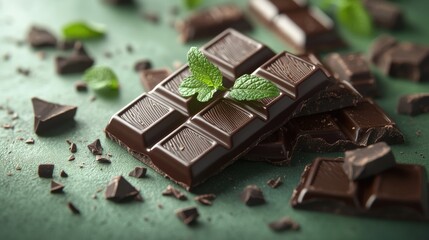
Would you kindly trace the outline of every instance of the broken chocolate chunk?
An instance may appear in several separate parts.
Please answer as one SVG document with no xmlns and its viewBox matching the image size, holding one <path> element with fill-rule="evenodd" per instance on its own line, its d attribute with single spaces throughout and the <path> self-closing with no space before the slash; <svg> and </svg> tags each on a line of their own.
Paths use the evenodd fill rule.
<svg viewBox="0 0 429 240">
<path fill-rule="evenodd" d="M 402 96 L 399 100 L 397 107 L 397 113 L 413 116 L 429 112 L 429 93 L 418 93 L 416 94 L 411 94 Z"/>
<path fill-rule="evenodd" d="M 109 164 L 111 163 L 111 161 L 108 157 L 100 155 L 96 155 L 96 161 L 100 163 Z"/>
<path fill-rule="evenodd" d="M 199 195 L 194 198 L 194 200 L 204 205 L 206 205 L 211 206 L 212 204 L 212 199 L 213 201 L 216 197 L 216 195 L 214 194 L 202 194 L 204 195 Z"/>
<path fill-rule="evenodd" d="M 2 128 L 7 129 L 14 129 L 14 126 L 11 124 L 6 123 L 2 125 Z"/>
<path fill-rule="evenodd" d="M 112 201 L 119 203 L 138 199 L 140 195 L 138 190 L 127 181 L 124 177 L 120 176 L 116 176 L 111 180 L 106 189 L 105 194 L 105 198 Z"/>
<path fill-rule="evenodd" d="M 63 191 L 64 185 L 63 185 L 60 183 L 56 182 L 52 180 L 51 183 L 51 187 L 50 192 L 53 193 L 63 193 Z"/>
<path fill-rule="evenodd" d="M 18 67 L 16 70 L 18 71 L 16 72 L 24 76 L 29 76 L 31 72 L 29 69 L 21 67 Z"/>
<path fill-rule="evenodd" d="M 71 153 L 75 153 L 77 150 L 77 145 L 76 144 L 72 142 L 69 147 L 69 149 Z"/>
<path fill-rule="evenodd" d="M 32 138 L 28 138 L 25 142 L 27 144 L 34 144 L 35 142 L 36 141 Z"/>
<path fill-rule="evenodd" d="M 38 167 L 38 173 L 39 177 L 44 178 L 52 178 L 53 174 L 54 166 L 54 164 L 40 164 Z"/>
<path fill-rule="evenodd" d="M 298 230 L 300 229 L 300 225 L 292 220 L 288 217 L 283 217 L 278 220 L 272 222 L 267 225 L 272 229 L 272 230 L 277 232 L 289 230 Z"/>
<path fill-rule="evenodd" d="M 404 17 L 401 8 L 394 4 L 388 1 L 380 0 L 366 0 L 363 1 L 365 8 L 375 24 L 380 27 L 388 29 L 397 29 L 404 25 Z"/>
<path fill-rule="evenodd" d="M 29 32 L 28 31 L 27 39 L 28 43 L 34 48 L 51 47 L 55 47 L 57 43 L 57 40 L 55 36 L 50 32 L 48 30 L 38 26 L 32 26 Z"/>
<path fill-rule="evenodd" d="M 142 60 L 140 60 L 136 62 L 134 66 L 134 70 L 137 72 L 145 70 L 152 68 L 152 64 L 150 60 L 144 59 Z"/>
<path fill-rule="evenodd" d="M 54 127 L 58 127 L 64 123 L 73 120 L 77 110 L 77 106 L 72 106 L 62 105 L 46 101 L 39 98 L 34 97 L 30 100 L 32 100 L 34 115 L 34 130 L 36 134 L 43 134 Z"/>
<path fill-rule="evenodd" d="M 144 178 L 146 175 L 147 169 L 144 167 L 135 167 L 129 174 L 129 176 L 137 178 Z"/>
<path fill-rule="evenodd" d="M 182 193 L 178 190 L 170 185 L 168 185 L 166 189 L 162 192 L 162 195 L 167 196 L 172 196 L 179 200 L 183 200 L 181 201 L 187 200 L 187 196 Z"/>
<path fill-rule="evenodd" d="M 255 185 L 249 185 L 247 186 L 246 186 L 241 194 L 241 200 L 248 206 L 252 206 L 261 205 L 266 203 L 263 193 L 260 188 Z"/>
<path fill-rule="evenodd" d="M 60 176 L 64 178 L 68 177 L 68 174 L 63 170 L 61 170 L 60 175 Z"/>
<path fill-rule="evenodd" d="M 88 87 L 86 83 L 82 81 L 79 81 L 75 83 L 75 87 L 76 91 L 81 92 L 86 92 L 88 89 Z"/>
<path fill-rule="evenodd" d="M 276 188 L 282 184 L 282 181 L 280 176 L 274 179 L 270 179 L 267 181 L 267 185 L 271 187 L 272 188 Z"/>
<path fill-rule="evenodd" d="M 55 62 L 57 74 L 62 74 L 81 73 L 83 72 L 89 68 L 94 64 L 94 60 L 87 54 L 81 42 L 76 42 L 74 46 L 74 50 L 72 54 L 68 57 L 64 57 L 60 56 L 56 57 Z"/>
<path fill-rule="evenodd" d="M 68 161 L 71 161 L 75 160 L 75 155 L 73 154 L 69 156 Z"/>
<path fill-rule="evenodd" d="M 73 214 L 78 214 L 76 215 L 80 214 L 80 211 L 79 210 L 73 203 L 69 202 L 68 201 L 67 205 L 70 210 Z"/>
<path fill-rule="evenodd" d="M 149 91 L 153 89 L 160 82 L 170 75 L 170 71 L 167 69 L 148 69 L 140 72 L 140 79 L 141 83 L 146 91 Z"/>
<path fill-rule="evenodd" d="M 103 148 L 102 147 L 99 139 L 96 139 L 95 141 L 87 146 L 89 150 L 90 150 L 92 154 L 97 155 L 102 155 Z"/>
<path fill-rule="evenodd" d="M 196 207 L 190 207 L 186 208 L 180 209 L 176 211 L 176 215 L 184 224 L 189 225 L 195 223 L 199 215 L 198 211 Z"/>
<path fill-rule="evenodd" d="M 392 152 L 390 147 L 384 142 L 380 142 L 364 148 L 354 150 L 346 151 L 344 160 L 343 169 L 350 180 L 358 180 L 376 175 L 377 174 L 396 165 L 395 157 Z"/>
</svg>

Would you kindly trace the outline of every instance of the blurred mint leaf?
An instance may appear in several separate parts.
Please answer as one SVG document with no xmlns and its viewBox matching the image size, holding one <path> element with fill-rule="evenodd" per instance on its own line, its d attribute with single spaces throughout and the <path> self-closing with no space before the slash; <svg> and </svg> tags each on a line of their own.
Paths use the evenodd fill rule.
<svg viewBox="0 0 429 240">
<path fill-rule="evenodd" d="M 183 80 L 179 86 L 179 92 L 182 96 L 186 97 L 191 96 L 195 94 L 199 94 L 197 96 L 197 100 L 201 102 L 206 102 L 212 98 L 214 93 L 218 90 L 217 89 L 202 82 L 192 76 L 188 76 Z"/>
<path fill-rule="evenodd" d="M 322 0 L 319 5 L 321 9 L 326 10 L 328 9 L 338 1 L 339 0 Z"/>
<path fill-rule="evenodd" d="M 185 8 L 192 9 L 193 9 L 199 6 L 199 4 L 200 6 L 203 0 L 183 0 L 184 4 L 187 7 Z"/>
<path fill-rule="evenodd" d="M 91 24 L 83 21 L 75 21 L 77 22 L 72 22 L 65 25 L 62 29 L 63 34 L 64 38 L 69 39 L 82 40 L 87 39 L 100 38 L 104 36 L 105 34 L 105 29 L 100 26 L 95 24 Z"/>
<path fill-rule="evenodd" d="M 341 0 L 337 7 L 336 16 L 340 24 L 342 25 L 352 32 L 361 35 L 365 35 L 367 36 L 371 34 L 373 30 L 373 26 L 371 18 L 366 10 L 362 4 L 362 2 L 358 0 Z"/>
<path fill-rule="evenodd" d="M 245 100 L 256 100 L 266 98 L 279 96 L 280 92 L 276 85 L 269 81 L 263 78 L 257 76 L 246 74 L 240 77 L 235 81 L 234 86 L 230 89 L 230 93 L 231 97 L 235 99 L 240 101 Z"/>
<path fill-rule="evenodd" d="M 222 86 L 222 75 L 219 69 L 209 61 L 199 49 L 195 47 L 191 47 L 187 54 L 188 64 L 189 62 L 189 67 L 194 78 L 202 82 L 211 87 L 218 88 Z"/>
<path fill-rule="evenodd" d="M 89 69 L 84 73 L 83 80 L 87 83 L 90 88 L 96 91 L 107 92 L 118 92 L 119 88 L 119 82 L 117 77 L 113 70 L 108 67 L 102 66 L 96 66 L 98 67 L 93 67 Z"/>
</svg>

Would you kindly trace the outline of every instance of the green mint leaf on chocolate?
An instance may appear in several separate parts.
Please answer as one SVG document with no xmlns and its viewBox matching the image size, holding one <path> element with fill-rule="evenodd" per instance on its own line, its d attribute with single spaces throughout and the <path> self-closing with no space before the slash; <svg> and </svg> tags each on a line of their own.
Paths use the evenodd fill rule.
<svg viewBox="0 0 429 240">
<path fill-rule="evenodd" d="M 105 34 L 105 29 L 100 26 L 95 24 L 91 24 L 83 21 L 75 21 L 77 22 L 72 22 L 65 25 L 62 29 L 63 34 L 64 38 L 72 40 L 81 40 L 99 38 L 103 37 Z"/>
<path fill-rule="evenodd" d="M 199 6 L 199 4 L 200 6 L 203 0 L 183 0 L 184 4 L 187 7 L 185 8 L 192 9 L 193 9 Z"/>
<path fill-rule="evenodd" d="M 201 102 L 205 102 L 209 100 L 213 97 L 213 95 L 217 90 L 218 89 L 210 86 L 209 86 L 203 82 L 198 80 L 192 76 L 188 76 L 190 77 L 185 78 L 179 87 L 179 92 L 182 96 L 186 97 L 191 96 L 195 94 L 199 94 L 197 96 L 197 100 Z"/>
<path fill-rule="evenodd" d="M 119 82 L 117 77 L 113 70 L 108 67 L 102 66 L 96 66 L 98 67 L 93 67 L 87 70 L 83 76 L 83 80 L 87 83 L 90 88 L 96 91 L 101 92 L 118 92 L 119 88 Z"/>
<path fill-rule="evenodd" d="M 366 10 L 362 4 L 362 2 L 358 0 L 344 0 L 338 5 L 337 9 L 336 16 L 339 22 L 348 29 L 352 32 L 362 35 L 371 35 L 373 26 L 371 18 Z"/>
<path fill-rule="evenodd" d="M 265 79 L 257 76 L 245 74 L 240 77 L 235 81 L 234 86 L 230 89 L 230 93 L 231 97 L 235 99 L 240 101 L 245 100 L 249 101 L 252 100 L 256 100 L 266 98 L 274 97 L 279 96 L 280 92 L 276 85 Z"/>
<path fill-rule="evenodd" d="M 188 52 L 187 57 L 190 69 L 194 78 L 204 83 L 209 86 L 217 89 L 222 86 L 222 75 L 219 69 L 208 60 L 201 51 L 200 51 L 195 47 L 191 47 Z"/>
</svg>

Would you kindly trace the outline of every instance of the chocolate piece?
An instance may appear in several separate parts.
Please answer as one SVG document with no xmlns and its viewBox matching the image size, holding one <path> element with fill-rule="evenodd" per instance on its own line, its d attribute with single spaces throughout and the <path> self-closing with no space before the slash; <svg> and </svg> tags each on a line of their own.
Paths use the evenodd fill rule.
<svg viewBox="0 0 429 240">
<path fill-rule="evenodd" d="M 279 128 L 289 119 L 299 103 L 327 84 L 329 80 L 320 68 L 287 52 L 283 52 L 268 60 L 253 73 L 277 84 L 281 92 L 278 97 L 257 101 L 241 102 L 230 99 L 228 93 L 220 92 L 213 97 L 209 102 L 197 102 L 195 97 L 184 98 L 179 95 L 177 88 L 183 78 L 189 75 L 187 64 L 157 86 L 153 91 L 143 94 L 112 117 L 106 129 L 107 136 L 124 146 L 137 158 L 188 189 L 201 183 L 238 159 L 253 146 Z M 249 59 L 249 51 L 234 51 L 236 59 Z M 238 47 L 234 42 L 222 42 L 225 48 L 231 48 L 227 44 L 231 44 Z M 231 32 L 235 35 L 239 33 L 229 29 L 223 36 Z M 225 85 L 231 85 L 227 79 Z"/>
<path fill-rule="evenodd" d="M 94 142 L 88 145 L 87 146 L 91 153 L 95 155 L 102 155 L 103 147 L 102 149 L 101 143 L 99 139 L 96 139 Z"/>
<path fill-rule="evenodd" d="M 182 193 L 181 192 L 170 185 L 167 186 L 167 187 L 162 193 L 163 196 L 172 196 L 179 200 L 183 200 L 181 201 L 187 200 L 187 196 Z"/>
<path fill-rule="evenodd" d="M 7 129 L 14 129 L 14 126 L 11 124 L 6 123 L 2 125 L 2 128 Z"/>
<path fill-rule="evenodd" d="M 105 195 L 106 200 L 110 200 L 118 203 L 128 201 L 135 200 L 139 200 L 139 196 L 141 198 L 139 191 L 127 181 L 124 177 L 120 176 L 117 176 L 113 178 L 112 179 L 106 188 Z"/>
<path fill-rule="evenodd" d="M 204 205 L 206 205 L 211 206 L 212 204 L 212 199 L 213 201 L 216 197 L 216 195 L 214 194 L 202 194 L 204 195 L 199 195 L 194 198 L 194 200 Z"/>
<path fill-rule="evenodd" d="M 28 138 L 25 142 L 27 144 L 34 144 L 35 142 L 36 141 L 32 138 Z"/>
<path fill-rule="evenodd" d="M 266 203 L 263 193 L 260 188 L 255 185 L 247 185 L 242 192 L 240 197 L 242 202 L 243 202 L 248 206 L 254 206 L 261 205 Z"/>
<path fill-rule="evenodd" d="M 144 167 L 135 167 L 129 174 L 129 176 L 137 178 L 144 178 L 146 175 L 147 169 Z"/>
<path fill-rule="evenodd" d="M 88 87 L 86 83 L 82 81 L 79 81 L 75 83 L 75 89 L 79 92 L 86 92 L 88 89 Z"/>
<path fill-rule="evenodd" d="M 18 67 L 17 69 L 17 73 L 18 73 L 25 76 L 29 76 L 31 72 L 30 70 L 22 67 Z"/>
<path fill-rule="evenodd" d="M 74 40 L 65 40 L 57 42 L 57 49 L 62 50 L 69 50 L 73 49 L 76 43 L 76 41 Z"/>
<path fill-rule="evenodd" d="M 75 160 L 75 154 L 74 156 L 73 154 L 69 156 L 68 161 L 72 161 Z"/>
<path fill-rule="evenodd" d="M 79 215 L 80 213 L 80 211 L 73 203 L 69 202 L 68 201 L 67 205 L 70 210 L 73 214 L 75 214 Z"/>
<path fill-rule="evenodd" d="M 401 8 L 394 4 L 388 1 L 380 0 L 365 0 L 363 2 L 366 9 L 375 24 L 380 27 L 388 29 L 397 29 L 404 25 L 404 19 L 403 14 Z"/>
<path fill-rule="evenodd" d="M 176 28 L 180 35 L 180 40 L 185 43 L 191 41 L 215 36 L 216 35 L 229 28 L 233 28 L 241 32 L 251 30 L 252 28 L 250 22 L 246 19 L 242 10 L 234 4 L 225 4 L 223 5 L 218 5 L 195 12 L 176 24 Z"/>
<path fill-rule="evenodd" d="M 418 93 L 416 94 L 412 94 L 401 96 L 401 97 L 398 102 L 397 109 L 397 113 L 413 116 L 418 115 L 424 113 L 428 113 L 429 111 L 429 93 Z"/>
<path fill-rule="evenodd" d="M 58 74 L 64 74 L 81 73 L 88 69 L 89 68 L 94 64 L 94 60 L 87 54 L 81 42 L 76 42 L 74 46 L 74 50 L 73 52 L 69 57 L 65 57 L 59 56 L 55 58 L 55 62 L 56 70 Z"/>
<path fill-rule="evenodd" d="M 72 106 L 62 105 L 50 102 L 34 97 L 32 99 L 32 102 L 34 114 L 34 130 L 36 134 L 44 134 L 49 130 L 53 128 L 58 127 L 64 123 L 73 120 L 77 110 L 77 106 Z"/>
<path fill-rule="evenodd" d="M 282 184 L 282 182 L 281 177 L 278 177 L 274 179 L 270 179 L 267 181 L 267 185 L 271 187 L 272 188 L 276 188 Z"/>
<path fill-rule="evenodd" d="M 369 146 L 365 148 L 358 149 L 347 151 L 345 153 L 343 168 L 344 171 L 350 180 L 358 180 L 366 178 L 371 177 L 385 170 L 395 166 L 396 164 L 395 158 L 389 146 L 385 142 L 381 142 Z"/>
<path fill-rule="evenodd" d="M 100 155 L 96 155 L 96 161 L 100 163 L 109 164 L 111 163 L 111 161 L 108 157 Z"/>
<path fill-rule="evenodd" d="M 69 147 L 70 152 L 72 153 L 76 153 L 77 149 L 77 145 L 76 144 L 72 142 Z"/>
<path fill-rule="evenodd" d="M 249 5 L 252 12 L 269 28 L 273 31 L 281 38 L 294 47 L 298 52 L 324 51 L 336 48 L 343 47 L 344 43 L 336 32 L 333 21 L 317 7 L 308 7 L 305 1 L 292 1 L 252 0 Z"/>
<path fill-rule="evenodd" d="M 328 55 L 325 61 L 327 67 L 331 70 L 335 77 L 341 80 L 345 80 L 350 82 L 362 95 L 367 96 L 377 96 L 377 88 L 376 81 L 370 70 L 369 64 L 366 60 L 363 54 L 359 53 L 351 53 L 345 54 L 333 53 Z"/>
<path fill-rule="evenodd" d="M 376 65 L 380 65 L 382 58 L 387 51 L 398 44 L 397 40 L 393 37 L 389 35 L 382 35 L 377 38 L 373 42 L 370 47 L 368 55 L 369 55 L 369 60 Z"/>
<path fill-rule="evenodd" d="M 267 225 L 274 231 L 279 232 L 289 230 L 298 230 L 300 229 L 300 225 L 292 220 L 288 217 L 284 217 L 272 222 Z"/>
<path fill-rule="evenodd" d="M 397 219 L 424 220 L 428 220 L 428 210 L 429 206 L 427 177 L 425 168 L 423 166 L 411 164 L 399 164 L 371 178 L 359 181 L 350 181 L 342 168 L 344 161 L 340 158 L 335 159 L 323 158 L 317 158 L 312 164 L 307 166 L 302 174 L 300 182 L 292 194 L 291 204 L 293 208 L 311 210 L 330 212 L 340 214 L 363 216 L 370 216 Z"/>
<path fill-rule="evenodd" d="M 140 77 L 141 84 L 142 84 L 146 92 L 147 92 L 153 89 L 156 85 L 167 77 L 169 76 L 170 72 L 168 69 L 163 68 L 161 69 L 149 69 L 140 71 L 139 75 Z"/>
<path fill-rule="evenodd" d="M 63 185 L 60 183 L 56 182 L 52 180 L 51 183 L 51 187 L 50 192 L 53 193 L 63 193 L 63 191 L 64 185 Z"/>
<path fill-rule="evenodd" d="M 134 68 L 135 71 L 138 72 L 152 68 L 152 64 L 151 61 L 150 61 L 146 59 L 142 59 L 144 60 L 140 60 L 135 63 Z"/>
<path fill-rule="evenodd" d="M 184 224 L 189 225 L 194 224 L 199 216 L 199 214 L 197 208 L 193 207 L 190 207 L 186 208 L 180 209 L 176 211 L 176 215 Z"/>
<path fill-rule="evenodd" d="M 50 32 L 48 30 L 38 26 L 32 26 L 27 36 L 27 42 L 34 48 L 51 47 L 55 47 L 57 43 L 57 40 L 55 36 Z"/>
<path fill-rule="evenodd" d="M 39 177 L 44 178 L 52 178 L 53 174 L 54 166 L 54 164 L 40 164 L 38 167 L 38 173 Z"/>
<path fill-rule="evenodd" d="M 61 177 L 66 178 L 68 177 L 68 174 L 63 170 L 61 170 L 60 175 Z"/>
</svg>

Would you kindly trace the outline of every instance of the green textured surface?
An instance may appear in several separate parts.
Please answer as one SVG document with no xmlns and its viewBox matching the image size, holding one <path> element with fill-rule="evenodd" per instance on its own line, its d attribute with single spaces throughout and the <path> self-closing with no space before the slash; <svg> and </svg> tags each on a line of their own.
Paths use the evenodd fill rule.
<svg viewBox="0 0 429 240">
<path fill-rule="evenodd" d="M 156 25 L 143 21 L 139 14 L 143 10 L 158 12 L 176 1 L 144 1 L 137 9 L 117 9 L 103 4 L 97 0 L 61 0 L 16 0 L 12 1 L 0 0 L 0 56 L 9 53 L 12 58 L 8 61 L 0 60 L 0 104 L 11 108 L 19 114 L 20 119 L 13 121 L 4 109 L 0 111 L 0 124 L 15 123 L 15 128 L 11 130 L 0 129 L 0 239 L 231 239 L 380 239 L 428 239 L 429 229 L 426 223 L 348 217 L 314 212 L 292 210 L 288 203 L 292 191 L 297 183 L 304 165 L 309 163 L 315 155 L 303 154 L 297 156 L 290 167 L 276 167 L 262 163 L 238 162 L 211 179 L 197 190 L 201 193 L 214 193 L 218 195 L 212 207 L 200 206 L 192 200 L 193 194 L 187 193 L 189 200 L 183 202 L 160 195 L 170 182 L 149 169 L 147 179 L 126 178 L 140 190 L 145 200 L 143 203 L 115 204 L 104 199 L 104 192 L 96 193 L 97 189 L 104 188 L 113 176 L 124 175 L 140 163 L 119 146 L 105 138 L 103 130 L 112 114 L 143 92 L 136 73 L 131 69 L 136 59 L 149 57 L 156 67 L 171 66 L 176 59 L 184 63 L 189 45 L 178 44 L 177 33 L 170 28 L 169 22 L 172 18 L 168 11 L 162 14 L 160 25 Z M 23 39 L 29 26 L 36 23 L 48 27 L 59 34 L 62 25 L 73 20 L 86 20 L 106 24 L 108 35 L 105 39 L 87 42 L 86 46 L 90 54 L 96 57 L 97 64 L 110 66 L 116 71 L 121 83 L 120 96 L 112 99 L 97 97 L 96 101 L 90 102 L 93 92 L 77 93 L 74 89 L 74 83 L 81 75 L 61 77 L 54 73 L 53 61 L 56 51 L 47 51 L 47 58 L 41 61 L 29 46 L 17 46 L 13 39 Z M 419 84 L 384 77 L 377 73 L 383 94 L 377 101 L 396 122 L 405 134 L 406 143 L 392 148 L 399 162 L 418 163 L 428 168 L 429 149 L 428 114 L 415 117 L 400 116 L 395 113 L 396 102 L 401 94 L 416 92 L 429 92 L 429 83 Z M 48 137 L 38 137 L 33 132 L 33 116 L 30 98 L 34 96 L 65 104 L 73 104 L 79 106 L 74 127 Z M 403 6 L 409 27 L 393 34 L 401 39 L 425 43 L 429 37 L 427 0 L 396 1 Z M 257 184 L 263 189 L 268 205 L 250 208 L 239 202 L 239 193 L 247 184 Z M 66 185 L 64 195 L 54 195 L 49 193 L 50 180 L 37 177 L 37 166 L 41 163 L 55 163 L 54 179 Z M 300 232 L 273 233 L 265 224 L 286 215 L 301 223 L 302 228 Z M 174 215 L 174 210 L 187 206 L 198 206 L 201 215 L 199 223 L 194 229 L 183 225 Z M 100 138 L 106 152 L 112 153 L 112 165 L 97 164 L 85 146 L 96 138 Z M 257 27 L 250 35 L 278 51 L 287 48 L 275 36 L 256 22 Z M 343 32 L 353 49 L 365 51 L 372 38 L 356 37 Z M 271 189 L 264 184 L 268 178 L 284 176 L 284 184 L 277 189 Z M 65 139 L 70 139 L 78 144 L 75 162 L 66 161 L 70 154 Z M 72 201 L 83 213 L 79 216 L 72 215 L 66 205 L 66 201 Z M 15 73 L 18 66 L 31 68 L 31 75 L 27 77 Z M 26 145 L 20 138 L 34 137 L 35 145 Z M 70 174 L 66 179 L 58 177 L 61 168 Z M 134 52 L 130 54 L 124 49 L 127 44 L 134 46 Z M 102 55 L 107 50 L 114 54 L 109 60 Z M 246 0 L 235 1 L 244 7 Z M 222 1 L 205 1 L 207 5 Z M 417 138 L 416 131 L 421 131 L 421 135 Z M 188 13 L 182 9 L 181 16 Z M 163 209 L 158 208 L 158 204 L 163 204 Z M 92 198 L 93 193 L 97 195 L 97 199 Z M 19 172 L 17 166 L 23 167 Z"/>
</svg>

